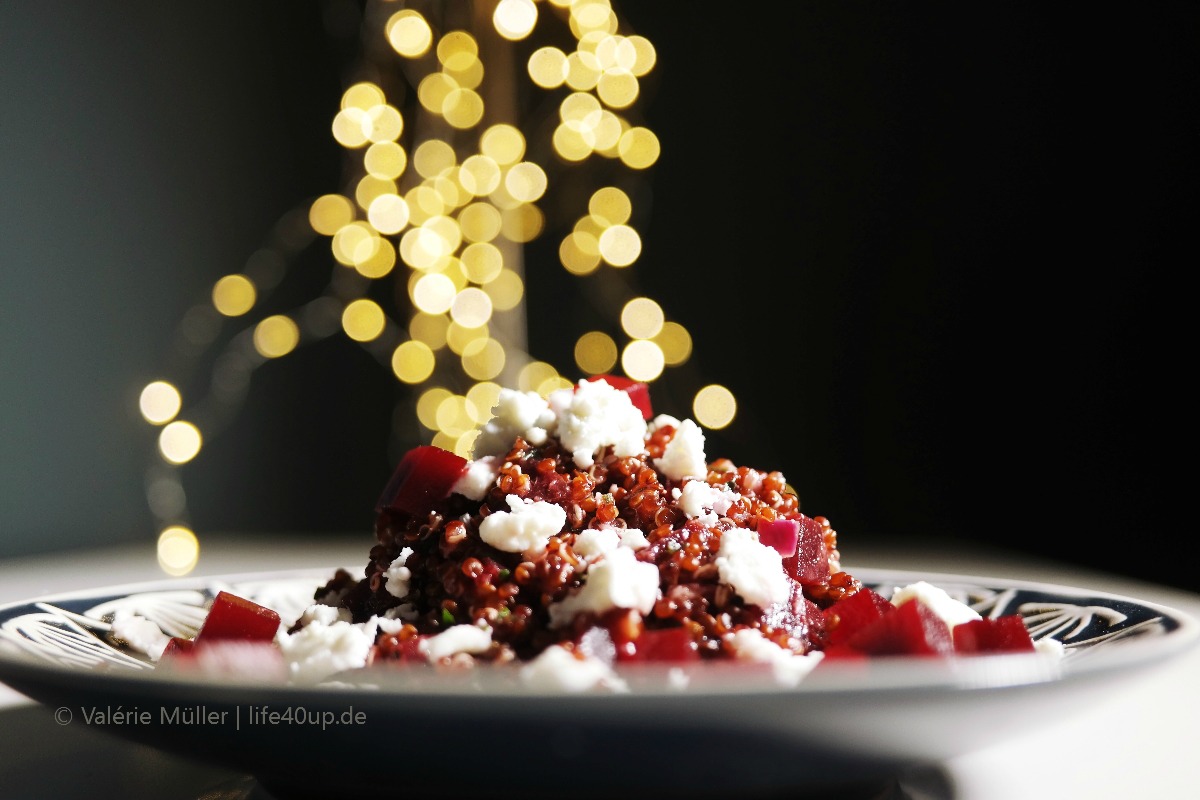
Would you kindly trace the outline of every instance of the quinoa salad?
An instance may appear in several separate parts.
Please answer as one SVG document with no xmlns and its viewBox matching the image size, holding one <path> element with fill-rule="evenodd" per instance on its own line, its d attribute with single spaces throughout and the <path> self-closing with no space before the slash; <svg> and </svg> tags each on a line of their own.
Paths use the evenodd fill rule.
<svg viewBox="0 0 1200 800">
<path fill-rule="evenodd" d="M 366 668 L 455 672 L 506 666 L 527 687 L 573 691 L 624 689 L 623 667 L 666 665 L 682 686 L 690 669 L 705 662 L 752 662 L 769 667 L 779 680 L 794 685 L 821 662 L 891 655 L 942 656 L 1035 649 L 1019 617 L 988 620 L 936 587 L 919 581 L 884 598 L 842 569 L 837 534 L 827 518 L 806 516 L 783 474 L 708 456 L 703 430 L 694 421 L 652 412 L 647 386 L 622 378 L 601 375 L 544 396 L 504 388 L 468 459 L 430 445 L 412 449 L 402 459 L 375 507 L 375 543 L 361 572 L 337 569 L 293 624 L 259 625 L 271 612 L 241 598 L 220 598 L 195 640 L 173 640 L 159 661 L 185 664 L 225 640 L 267 640 L 287 681 L 317 684 Z"/>
</svg>

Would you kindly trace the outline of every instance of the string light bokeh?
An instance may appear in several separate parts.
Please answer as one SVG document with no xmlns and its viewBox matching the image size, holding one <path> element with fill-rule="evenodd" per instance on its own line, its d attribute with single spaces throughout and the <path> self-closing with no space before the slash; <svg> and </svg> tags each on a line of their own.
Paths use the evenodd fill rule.
<svg viewBox="0 0 1200 800">
<path fill-rule="evenodd" d="M 643 248 L 634 197 L 662 152 L 659 138 L 640 120 L 644 81 L 651 79 L 658 55 L 652 42 L 630 31 L 608 0 L 492 0 L 477 2 L 367 2 L 362 15 L 359 78 L 345 87 L 330 120 L 330 134 L 345 154 L 344 184 L 285 214 L 240 271 L 219 276 L 207 298 L 183 315 L 170 369 L 141 390 L 138 403 L 143 420 L 158 429 L 156 449 L 146 473 L 146 497 L 158 529 L 158 563 L 168 575 L 186 575 L 198 562 L 200 543 L 189 519 L 181 472 L 238 412 L 256 368 L 319 340 L 343 335 L 365 350 L 404 387 L 391 434 L 397 453 L 424 441 L 468 456 L 502 386 L 547 394 L 583 376 L 617 372 L 648 384 L 692 358 L 692 337 L 683 321 L 669 319 L 661 303 L 637 290 L 636 273 Z M 558 366 L 536 357 L 527 342 L 527 283 L 549 268 L 603 283 L 608 327 L 572 331 L 574 364 Z M 326 248 L 331 259 L 328 285 L 316 296 L 286 313 L 264 313 L 264 301 L 282 284 L 295 257 L 311 248 Z M 714 430 L 728 426 L 737 414 L 737 400 L 726 387 L 696 386 L 690 410 L 698 424 Z M 525 246 L 551 237 L 558 242 L 556 263 L 525 264 Z M 204 364 L 208 367 L 207 394 L 189 398 L 179 387 Z M 586 203 L 571 204 L 585 185 Z"/>
</svg>

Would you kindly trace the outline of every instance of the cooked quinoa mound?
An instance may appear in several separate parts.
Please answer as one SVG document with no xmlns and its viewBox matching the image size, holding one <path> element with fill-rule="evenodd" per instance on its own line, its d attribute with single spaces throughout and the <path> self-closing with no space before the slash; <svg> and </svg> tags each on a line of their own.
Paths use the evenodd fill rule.
<svg viewBox="0 0 1200 800">
<path fill-rule="evenodd" d="M 726 458 L 708 459 L 699 425 L 662 414 L 647 420 L 628 393 L 599 378 L 543 396 L 504 389 L 470 459 L 459 469 L 454 455 L 436 452 L 457 476 L 445 496 L 432 495 L 416 514 L 389 504 L 386 491 L 376 515 L 375 543 L 361 578 L 341 570 L 315 595 L 316 604 L 291 630 L 290 640 L 324 617 L 373 637 L 365 663 L 467 665 L 529 661 L 530 675 L 563 673 L 551 668 L 562 659 L 580 668 L 636 661 L 684 661 L 736 658 L 776 662 L 820 652 L 824 630 L 821 610 L 862 587 L 840 568 L 836 534 L 825 518 L 804 516 L 782 473 L 738 466 Z M 799 546 L 777 543 L 780 530 L 798 532 Z M 418 467 L 389 484 L 426 479 Z"/>
</svg>

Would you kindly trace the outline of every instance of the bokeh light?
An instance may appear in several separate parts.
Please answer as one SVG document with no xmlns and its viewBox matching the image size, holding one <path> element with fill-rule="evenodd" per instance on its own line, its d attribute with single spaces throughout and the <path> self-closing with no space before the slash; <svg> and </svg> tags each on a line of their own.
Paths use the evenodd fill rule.
<svg viewBox="0 0 1200 800">
<path fill-rule="evenodd" d="M 198 563 L 200 549 L 198 539 L 193 531 L 185 526 L 175 525 L 162 530 L 157 540 L 156 553 L 160 568 L 169 575 L 176 576 L 188 575 Z"/>
<path fill-rule="evenodd" d="M 163 458 L 170 463 L 178 465 L 189 462 L 199 453 L 202 446 L 202 437 L 198 428 L 192 423 L 180 420 L 176 420 L 165 425 L 160 432 L 158 442 L 159 450 Z"/>
<path fill-rule="evenodd" d="M 714 430 L 725 428 L 732 422 L 736 415 L 737 407 L 736 399 L 731 391 L 725 387 L 717 384 L 712 384 L 704 387 L 698 391 L 693 400 L 693 410 L 695 419 L 700 425 Z"/>
<path fill-rule="evenodd" d="M 168 381 L 152 381 L 144 387 L 139 397 L 139 410 L 146 421 L 152 424 L 161 425 L 171 421 L 181 410 L 182 400 L 179 390 Z"/>
</svg>

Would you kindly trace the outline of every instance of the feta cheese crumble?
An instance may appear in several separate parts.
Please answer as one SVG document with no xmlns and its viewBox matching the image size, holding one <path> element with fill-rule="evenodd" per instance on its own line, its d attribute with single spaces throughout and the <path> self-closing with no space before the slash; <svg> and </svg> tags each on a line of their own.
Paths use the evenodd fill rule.
<svg viewBox="0 0 1200 800">
<path fill-rule="evenodd" d="M 636 456 L 644 451 L 647 426 L 641 412 L 634 406 L 627 392 L 616 389 L 603 380 L 592 381 L 582 380 L 572 389 L 557 390 L 550 395 L 549 404 L 558 417 L 557 434 L 563 446 L 571 455 L 577 466 L 585 469 L 595 464 L 595 456 L 611 445 L 617 457 Z"/>
<path fill-rule="evenodd" d="M 532 690 L 582 692 L 594 689 L 605 688 L 617 691 L 627 691 L 628 687 L 605 662 L 595 657 L 578 655 L 560 645 L 551 645 L 534 659 L 520 669 L 521 681 Z"/>
<path fill-rule="evenodd" d="M 291 679 L 297 683 L 307 684 L 318 683 L 331 675 L 346 670 L 364 667 L 374 643 L 377 629 L 375 623 L 354 624 L 340 620 L 328 625 L 310 624 L 292 633 L 281 632 L 276 640 L 284 657 Z"/>
<path fill-rule="evenodd" d="M 484 542 L 505 552 L 520 553 L 526 552 L 537 553 L 542 552 L 551 536 L 560 532 L 566 524 L 566 512 L 560 505 L 544 501 L 533 501 L 509 494 L 506 499 L 511 511 L 496 511 L 480 522 L 479 535 Z"/>
<path fill-rule="evenodd" d="M 617 547 L 606 553 L 590 566 L 582 587 L 575 594 L 549 606 L 550 627 L 558 627 L 567 624 L 579 613 L 588 612 L 602 613 L 612 608 L 634 609 L 644 614 L 650 613 L 659 595 L 659 570 L 655 564 L 640 562 L 630 548 Z"/>
<path fill-rule="evenodd" d="M 458 493 L 472 500 L 481 501 L 495 484 L 498 476 L 499 466 L 497 456 L 486 456 L 469 463 L 465 472 L 454 485 L 451 489 L 452 493 Z"/>
<path fill-rule="evenodd" d="M 727 514 L 735 502 L 739 499 L 739 495 L 730 490 L 727 486 L 714 486 L 703 480 L 689 480 L 679 489 L 673 490 L 678 492 L 676 499 L 679 506 L 689 518 L 699 519 L 706 524 L 714 524 L 718 518 Z"/>
<path fill-rule="evenodd" d="M 409 594 L 410 590 L 411 572 L 406 565 L 408 557 L 412 555 L 413 551 L 411 547 L 405 547 L 391 563 L 384 574 L 386 579 L 385 588 L 388 593 L 397 598 L 402 598 Z"/>
<path fill-rule="evenodd" d="M 124 609 L 120 609 L 116 613 L 112 622 L 112 634 L 133 649 L 145 654 L 154 661 L 159 660 L 170 639 L 157 624 L 147 618 Z"/>
<path fill-rule="evenodd" d="M 966 605 L 950 597 L 946 591 L 925 581 L 919 581 L 894 590 L 891 599 L 893 605 L 898 606 L 910 599 L 916 599 L 944 621 L 951 630 L 958 624 L 981 619 L 981 615 Z"/>
<path fill-rule="evenodd" d="M 549 407 L 547 401 L 535 392 L 522 392 L 510 389 L 501 389 L 497 402 L 492 411 L 493 415 L 480 432 L 474 447 L 474 454 L 477 459 L 483 456 L 503 456 L 508 453 L 518 436 L 534 446 L 543 445 L 555 425 L 555 414 Z"/>
<path fill-rule="evenodd" d="M 686 419 L 679 423 L 673 437 L 665 446 L 663 456 L 654 460 L 654 466 L 665 474 L 670 479 L 678 481 L 688 477 L 703 479 L 707 476 L 707 463 L 704 450 L 705 438 L 701 429 L 693 420 Z"/>
<path fill-rule="evenodd" d="M 754 532 L 743 528 L 734 528 L 722 533 L 720 546 L 715 561 L 721 581 L 730 584 L 745 601 L 765 609 L 773 603 L 781 603 L 789 599 L 791 592 L 791 584 L 784 571 L 781 554 L 774 548 L 761 544 Z"/>
<path fill-rule="evenodd" d="M 460 624 L 449 627 L 444 631 L 424 641 L 422 647 L 428 659 L 432 662 L 460 653 L 476 654 L 485 652 L 492 646 L 492 637 L 491 628 L 487 629 L 470 624 Z"/>
<path fill-rule="evenodd" d="M 572 548 L 576 554 L 590 560 L 619 547 L 622 543 L 621 537 L 617 530 L 609 528 L 601 529 L 587 529 L 576 535 L 575 543 Z"/>
<path fill-rule="evenodd" d="M 816 650 L 806 654 L 799 654 L 781 647 L 769 640 L 757 629 L 744 628 L 728 634 L 723 639 L 733 649 L 738 659 L 771 664 L 776 681 L 791 686 L 797 685 L 820 662 L 824 654 Z"/>
</svg>

